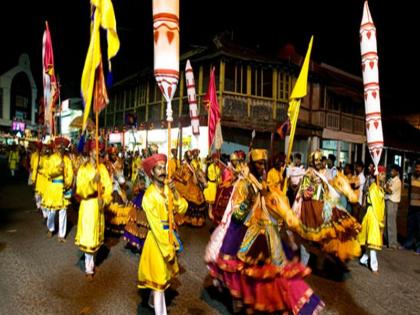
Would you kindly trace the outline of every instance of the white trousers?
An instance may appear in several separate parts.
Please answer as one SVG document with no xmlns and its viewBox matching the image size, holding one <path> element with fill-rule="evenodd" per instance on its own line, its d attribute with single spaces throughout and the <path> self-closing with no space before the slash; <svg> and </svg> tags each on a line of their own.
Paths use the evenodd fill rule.
<svg viewBox="0 0 420 315">
<path fill-rule="evenodd" d="M 57 211 L 53 210 L 49 210 L 48 213 L 47 222 L 47 226 L 49 231 L 54 232 L 55 230 L 55 218 L 56 212 L 59 212 L 59 226 L 58 237 L 63 238 L 64 238 L 66 234 L 67 224 L 67 215 L 66 208 Z"/>
<path fill-rule="evenodd" d="M 41 207 L 42 212 L 44 220 L 45 219 L 47 219 L 49 214 L 49 210 L 43 207 Z"/>
<path fill-rule="evenodd" d="M 367 249 L 366 251 L 360 259 L 360 263 L 367 266 L 368 264 L 368 259 L 369 261 L 371 270 L 376 272 L 377 270 L 378 272 L 378 264 L 377 255 L 376 251 L 371 249 Z"/>
<path fill-rule="evenodd" d="M 15 170 L 11 170 L 11 175 L 12 177 L 15 176 Z"/>
<path fill-rule="evenodd" d="M 308 263 L 310 258 L 310 254 L 303 245 L 300 245 L 300 249 L 301 263 L 305 266 L 307 266 Z"/>
<path fill-rule="evenodd" d="M 94 274 L 95 263 L 94 260 L 95 254 L 93 254 L 85 253 L 85 270 L 86 274 Z"/>
<path fill-rule="evenodd" d="M 166 304 L 165 298 L 164 291 L 155 291 L 153 290 L 149 298 L 149 306 L 153 307 L 155 312 L 155 315 L 167 315 Z M 153 305 L 151 305 L 151 301 L 153 297 Z"/>
<path fill-rule="evenodd" d="M 40 194 L 39 193 L 35 193 L 35 201 L 37 209 L 42 209 L 41 204 L 42 199 Z M 43 209 L 43 213 L 44 215 L 44 211 Z M 45 214 L 44 217 L 45 218 L 46 218 Z"/>
</svg>

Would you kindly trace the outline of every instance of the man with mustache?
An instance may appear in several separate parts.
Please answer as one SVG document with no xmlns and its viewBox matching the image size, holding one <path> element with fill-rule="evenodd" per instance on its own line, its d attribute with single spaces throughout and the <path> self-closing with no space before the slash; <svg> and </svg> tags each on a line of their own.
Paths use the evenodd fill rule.
<svg viewBox="0 0 420 315">
<path fill-rule="evenodd" d="M 167 157 L 163 154 L 154 154 L 143 161 L 143 167 L 146 174 L 152 182 L 145 193 L 142 202 L 142 206 L 145 212 L 150 229 L 147 234 L 139 264 L 138 277 L 138 287 L 142 289 L 147 288 L 152 290 L 149 300 L 149 305 L 154 308 L 156 315 L 167 315 L 164 291 L 170 286 L 171 279 L 177 275 L 179 271 L 176 255 L 176 252 L 180 245 L 168 221 L 173 219 L 173 215 L 175 212 L 182 215 L 186 212 L 188 205 L 186 200 L 182 198 L 175 188 L 174 182 L 171 179 L 166 185 L 166 167 Z M 173 213 L 169 212 L 167 207 L 170 197 L 173 202 Z"/>
</svg>

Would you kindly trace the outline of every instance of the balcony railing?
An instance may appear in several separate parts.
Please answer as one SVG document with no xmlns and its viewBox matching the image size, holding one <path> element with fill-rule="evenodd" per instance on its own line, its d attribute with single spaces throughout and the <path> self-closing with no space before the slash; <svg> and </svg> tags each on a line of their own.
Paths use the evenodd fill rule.
<svg viewBox="0 0 420 315">
<path fill-rule="evenodd" d="M 334 112 L 323 110 L 313 110 L 312 113 L 312 123 L 321 127 L 352 133 L 359 134 L 364 134 L 365 130 L 364 117 L 356 115 L 349 114 L 341 112 Z"/>
<path fill-rule="evenodd" d="M 222 115 L 227 118 L 251 118 L 255 121 L 269 121 L 276 120 L 281 121 L 286 119 L 287 115 L 287 104 L 265 97 L 249 96 L 228 92 L 223 92 L 223 106 Z"/>
</svg>

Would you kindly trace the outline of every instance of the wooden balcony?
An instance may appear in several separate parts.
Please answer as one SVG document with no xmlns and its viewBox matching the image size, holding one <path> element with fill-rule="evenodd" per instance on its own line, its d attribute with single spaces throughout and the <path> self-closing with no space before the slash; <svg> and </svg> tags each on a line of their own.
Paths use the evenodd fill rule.
<svg viewBox="0 0 420 315">
<path fill-rule="evenodd" d="M 312 113 L 312 122 L 313 124 L 324 128 L 351 133 L 358 134 L 362 135 L 365 134 L 365 120 L 363 116 L 353 115 L 337 111 L 317 110 L 313 110 Z"/>
<path fill-rule="evenodd" d="M 272 122 L 273 120 L 280 121 L 284 121 L 287 117 L 287 103 L 274 100 L 270 98 L 251 96 L 230 92 L 224 92 L 222 100 L 222 117 L 226 119 L 238 119 L 258 121 L 262 123 Z"/>
</svg>

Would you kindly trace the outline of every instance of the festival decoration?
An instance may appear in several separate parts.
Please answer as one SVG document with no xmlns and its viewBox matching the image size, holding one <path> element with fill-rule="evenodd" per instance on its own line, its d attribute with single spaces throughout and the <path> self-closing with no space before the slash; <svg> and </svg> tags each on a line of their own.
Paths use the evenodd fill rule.
<svg viewBox="0 0 420 315">
<path fill-rule="evenodd" d="M 362 68 L 364 88 L 364 93 L 366 120 L 366 127 L 367 143 L 370 154 L 375 165 L 375 174 L 377 174 L 378 166 L 381 156 L 384 144 L 383 137 L 381 113 L 380 100 L 380 94 L 378 66 L 377 41 L 376 38 L 376 28 L 372 19 L 367 1 L 365 1 L 360 29 L 360 40 L 362 64 Z"/>
<path fill-rule="evenodd" d="M 194 75 L 190 60 L 187 60 L 185 71 L 187 91 L 188 97 L 189 108 L 189 112 L 191 120 L 192 133 L 197 136 L 200 134 L 199 127 L 199 118 L 197 106 L 196 92 L 195 87 Z"/>
<path fill-rule="evenodd" d="M 171 157 L 171 124 L 173 120 L 173 114 L 171 102 L 176 90 L 179 79 L 179 0 L 153 0 L 153 10 L 154 66 L 154 73 L 156 81 L 167 103 L 166 115 L 168 134 L 168 141 L 167 156 Z M 173 229 L 173 203 L 172 196 L 168 195 L 168 209 L 169 227 L 172 232 Z M 171 244 L 174 241 L 172 233 L 169 234 Z M 168 169 L 167 177 L 172 178 L 169 169 Z"/>
</svg>

